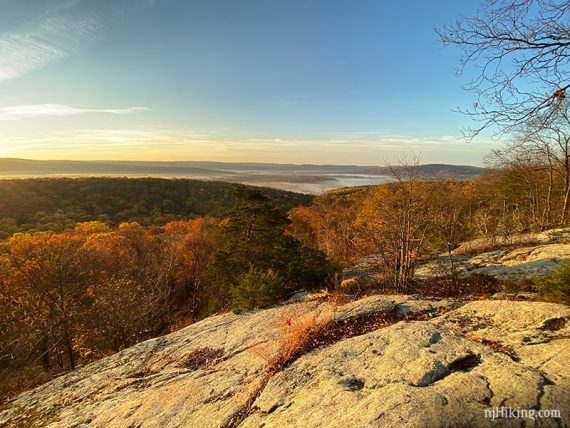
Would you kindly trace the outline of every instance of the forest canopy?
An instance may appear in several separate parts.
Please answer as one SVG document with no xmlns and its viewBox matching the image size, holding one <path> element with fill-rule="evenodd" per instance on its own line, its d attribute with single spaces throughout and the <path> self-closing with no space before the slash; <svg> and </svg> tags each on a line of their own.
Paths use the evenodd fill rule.
<svg viewBox="0 0 570 428">
<path fill-rule="evenodd" d="M 295 291 L 323 286 L 336 274 L 336 268 L 322 252 L 307 247 L 287 233 L 288 218 L 261 190 L 240 185 L 232 195 L 233 205 L 228 206 L 227 220 L 208 217 L 170 222 L 165 225 L 145 227 L 136 222 L 123 222 L 115 228 L 97 220 L 79 223 L 72 229 L 61 233 L 48 232 L 18 233 L 0 242 L 0 402 L 17 391 L 110 353 L 126 348 L 140 341 L 174 330 L 218 311 L 231 308 L 236 311 L 268 306 L 284 300 Z"/>
<path fill-rule="evenodd" d="M 123 222 L 136 222 L 143 226 L 162 225 L 176 220 L 209 216 L 223 218 L 235 203 L 234 190 L 242 185 L 229 183 L 182 179 L 171 180 L 152 178 L 50 178 L 46 179 L 23 179 L 0 180 L 0 240 L 18 232 L 55 231 L 73 230 L 77 223 L 89 221 L 99 221 L 112 226 L 116 226 Z M 308 204 L 313 200 L 311 196 L 296 193 L 264 188 L 263 192 L 282 212 L 286 212 L 296 206 Z"/>
</svg>

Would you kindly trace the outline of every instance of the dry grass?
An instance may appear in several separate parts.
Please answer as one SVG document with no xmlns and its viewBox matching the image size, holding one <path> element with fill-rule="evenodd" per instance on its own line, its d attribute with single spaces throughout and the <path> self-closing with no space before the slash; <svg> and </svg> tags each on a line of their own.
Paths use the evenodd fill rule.
<svg viewBox="0 0 570 428">
<path fill-rule="evenodd" d="M 403 315 L 397 312 L 384 312 L 376 313 L 357 318 L 335 320 L 334 313 L 336 306 L 329 301 L 329 305 L 324 309 L 312 309 L 307 305 L 295 308 L 277 322 L 279 336 L 275 342 L 255 347 L 252 351 L 268 363 L 268 370 L 267 375 L 245 403 L 232 417 L 226 428 L 233 428 L 239 426 L 244 419 L 251 414 L 253 404 L 273 375 L 282 370 L 304 354 L 316 348 L 333 344 L 343 339 L 365 334 L 378 329 L 386 327 L 400 321 L 424 320 L 432 318 L 434 314 L 427 314 L 415 316 Z M 358 383 L 348 386 L 355 389 L 359 388 Z"/>
<path fill-rule="evenodd" d="M 222 357 L 224 353 L 223 349 L 204 348 L 200 348 L 184 356 L 181 361 L 178 362 L 178 367 L 182 368 L 186 368 L 192 370 L 197 370 L 204 367 L 208 367 L 214 364 L 218 359 Z"/>
<path fill-rule="evenodd" d="M 143 366 L 133 371 L 126 375 L 127 378 L 132 378 L 136 379 L 139 378 L 143 378 L 159 373 L 159 370 L 149 365 L 143 365 Z"/>
<path fill-rule="evenodd" d="M 488 339 L 475 334 L 468 333 L 466 336 L 469 340 L 479 343 L 483 344 L 491 349 L 495 352 L 501 353 L 509 357 L 513 361 L 517 362 L 520 361 L 520 358 L 512 347 L 503 344 L 497 341 Z"/>
<path fill-rule="evenodd" d="M 277 322 L 278 336 L 277 341 L 255 347 L 251 351 L 268 362 L 270 376 L 286 367 L 302 355 L 316 348 L 333 344 L 344 339 L 361 335 L 386 327 L 401 321 L 427 320 L 440 314 L 406 315 L 395 312 L 383 312 L 375 313 L 356 318 L 340 319 L 335 319 L 334 312 L 335 305 L 331 305 L 323 309 L 311 309 L 306 306 L 294 309 Z"/>
<path fill-rule="evenodd" d="M 231 428 L 238 427 L 244 419 L 251 415 L 253 403 L 262 392 L 272 376 L 290 364 L 303 354 L 314 348 L 317 339 L 323 330 L 333 322 L 333 311 L 312 309 L 307 304 L 293 309 L 275 323 L 279 334 L 276 342 L 252 348 L 252 352 L 263 359 L 268 363 L 268 371 L 266 375 L 250 397 L 232 417 L 226 427 Z"/>
<path fill-rule="evenodd" d="M 333 320 L 333 313 L 332 309 L 320 310 L 310 310 L 308 307 L 304 306 L 300 308 L 295 308 L 278 321 L 276 326 L 279 332 L 276 349 L 274 345 L 255 347 L 252 351 L 269 363 L 269 371 L 272 375 L 288 365 L 300 356 L 314 347 L 312 342 L 316 341 L 320 334 Z"/>
<path fill-rule="evenodd" d="M 350 303 L 359 299 L 365 295 L 357 295 L 344 293 L 341 291 L 335 289 L 330 293 L 326 297 L 326 301 L 334 307 L 337 306 L 341 306 Z"/>
</svg>

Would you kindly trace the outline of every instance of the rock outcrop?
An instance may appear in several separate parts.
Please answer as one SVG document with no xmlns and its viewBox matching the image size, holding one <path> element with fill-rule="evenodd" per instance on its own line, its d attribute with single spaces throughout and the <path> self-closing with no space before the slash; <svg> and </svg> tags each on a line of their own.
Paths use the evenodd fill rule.
<svg viewBox="0 0 570 428">
<path fill-rule="evenodd" d="M 547 275 L 554 269 L 570 259 L 570 228 L 548 230 L 543 232 L 517 235 L 506 237 L 483 238 L 465 242 L 451 252 L 453 263 L 453 269 L 458 276 L 465 277 L 476 274 L 494 277 L 500 280 L 530 278 Z M 361 259 L 354 265 L 345 270 L 343 274 L 344 281 L 356 282 L 360 287 L 374 286 L 382 281 L 385 268 L 381 255 L 371 255 Z M 415 278 L 420 280 L 436 277 L 450 276 L 452 271 L 449 253 L 444 253 L 419 264 L 415 271 Z"/>
<path fill-rule="evenodd" d="M 528 247 L 553 244 L 570 244 L 570 228 L 561 228 L 559 229 L 552 229 L 541 232 L 521 234 L 516 234 L 508 236 L 496 236 L 488 238 L 481 238 L 462 243 L 459 247 L 453 250 L 452 254 L 456 255 L 477 252 L 482 252 L 481 249 L 488 248 L 492 248 L 502 246 L 507 246 Z"/>
<path fill-rule="evenodd" d="M 570 421 L 570 308 L 563 305 L 533 302 L 428 300 L 406 296 L 371 296 L 345 305 L 334 305 L 322 298 L 236 315 L 228 314 L 213 316 L 172 334 L 144 342 L 58 378 L 11 401 L 0 414 L 0 426 L 101 427 L 284 427 L 391 427 L 495 426 L 497 422 L 485 417 L 485 411 L 495 407 L 560 410 L 561 418 L 501 420 L 502 426 L 568 426 Z M 275 355 L 282 350 L 284 338 L 292 338 L 291 331 L 301 319 L 326 321 L 328 338 L 275 369 Z"/>
<path fill-rule="evenodd" d="M 460 276 L 467 276 L 475 274 L 486 275 L 501 279 L 513 279 L 530 278 L 547 275 L 552 270 L 570 259 L 570 244 L 547 244 L 524 247 L 513 249 L 502 249 L 490 251 L 475 255 L 452 255 L 455 272 Z M 441 255 L 419 266 L 415 273 L 416 278 L 424 279 L 436 276 L 450 275 L 451 265 L 448 255 Z"/>
</svg>

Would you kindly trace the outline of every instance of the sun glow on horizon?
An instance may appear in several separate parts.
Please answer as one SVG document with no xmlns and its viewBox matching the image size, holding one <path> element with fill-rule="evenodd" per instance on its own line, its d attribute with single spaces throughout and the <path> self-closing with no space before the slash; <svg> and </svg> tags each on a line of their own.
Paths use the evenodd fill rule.
<svg viewBox="0 0 570 428">
<path fill-rule="evenodd" d="M 421 152 L 427 161 L 480 164 L 490 145 L 486 142 L 469 146 L 458 139 L 461 119 L 449 113 L 450 108 L 458 103 L 462 93 L 459 85 L 449 83 L 456 57 L 433 50 L 433 24 L 456 12 L 446 3 L 418 4 L 413 9 L 383 2 L 354 5 L 322 1 L 312 2 L 264 3 L 239 7 L 230 1 L 216 8 L 212 2 L 144 1 L 117 0 L 98 2 L 54 0 L 48 4 L 11 2 L 0 20 L 0 156 L 38 159 L 117 160 L 182 160 L 195 159 L 216 161 L 339 164 L 382 164 L 408 151 Z M 404 15 L 415 20 L 416 43 L 396 48 L 391 41 L 398 28 L 378 24 L 378 17 Z M 235 25 L 211 25 L 224 14 L 235 17 Z M 417 90 L 409 82 L 430 80 L 430 85 Z M 291 22 L 299 23 L 293 32 Z M 431 66 L 418 68 L 420 62 Z"/>
</svg>

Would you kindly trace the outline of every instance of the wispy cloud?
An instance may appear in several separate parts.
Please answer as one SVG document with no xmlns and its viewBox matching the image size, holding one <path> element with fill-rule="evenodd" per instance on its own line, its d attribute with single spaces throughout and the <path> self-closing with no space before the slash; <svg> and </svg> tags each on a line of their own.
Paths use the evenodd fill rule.
<svg viewBox="0 0 570 428">
<path fill-rule="evenodd" d="M 103 20 L 95 14 L 86 16 L 47 16 L 30 28 L 19 32 L 6 33 L 0 36 L 0 82 L 20 76 L 28 72 L 33 71 L 75 52 L 95 39 L 100 33 L 104 27 Z"/>
<path fill-rule="evenodd" d="M 72 116 L 90 113 L 114 114 L 119 115 L 130 114 L 143 111 L 149 111 L 147 107 L 135 106 L 116 108 L 106 108 L 90 106 L 74 106 L 59 104 L 34 104 L 30 105 L 9 106 L 0 108 L 0 121 L 8 121 L 19 120 L 42 117 L 57 117 Z"/>
<path fill-rule="evenodd" d="M 28 136 L 7 136 L 0 139 L 0 157 L 62 158 L 81 159 L 146 160 L 200 160 L 317 163 L 353 163 L 371 165 L 380 165 L 387 161 L 395 161 L 404 153 L 415 152 L 424 155 L 423 162 L 480 163 L 491 147 L 492 143 L 465 144 L 448 135 L 432 136 L 410 135 L 399 135 L 380 130 L 335 134 L 327 132 L 298 135 L 269 135 L 263 131 L 240 129 L 175 129 L 156 127 L 140 127 L 136 128 L 102 129 L 84 129 L 64 130 L 46 133 L 34 131 Z"/>
</svg>

